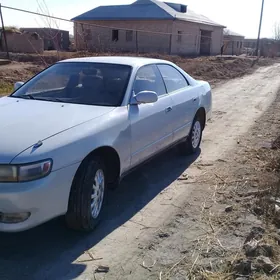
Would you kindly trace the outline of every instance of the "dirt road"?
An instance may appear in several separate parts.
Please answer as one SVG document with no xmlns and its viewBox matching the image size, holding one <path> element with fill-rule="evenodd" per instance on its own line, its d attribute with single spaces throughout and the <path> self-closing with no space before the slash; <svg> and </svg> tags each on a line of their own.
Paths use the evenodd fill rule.
<svg viewBox="0 0 280 280">
<path fill-rule="evenodd" d="M 185 207 L 198 196 L 203 194 L 203 186 L 199 184 L 191 184 L 186 181 L 186 172 L 189 179 L 198 180 L 204 173 L 204 166 L 212 166 L 222 160 L 226 159 L 228 152 L 234 150 L 235 145 L 242 141 L 242 137 L 273 101 L 280 86 L 279 74 L 280 70 L 280 63 L 271 66 L 258 69 L 254 74 L 239 78 L 217 86 L 213 92 L 213 118 L 206 128 L 202 145 L 201 154 L 194 157 L 185 158 L 177 155 L 175 150 L 167 152 L 132 174 L 123 182 L 118 190 L 110 193 L 108 200 L 108 206 L 103 221 L 95 232 L 89 235 L 83 235 L 67 231 L 61 225 L 59 220 L 54 221 L 27 232 L 16 234 L 0 234 L 0 279 L 129 279 L 159 279 L 158 273 L 154 273 L 148 268 L 159 264 L 176 262 L 175 255 L 164 255 L 165 248 L 163 246 L 160 258 L 156 259 L 153 249 L 155 236 L 162 238 L 169 235 L 171 230 L 176 233 L 176 221 L 185 218 L 176 216 L 178 209 Z M 109 266 L 109 272 L 105 274 L 93 274 L 98 265 Z M 188 239 L 195 238 L 200 230 L 180 232 Z M 193 216 L 191 207 L 187 214 L 189 221 Z M 183 243 L 181 248 L 173 248 L 174 251 L 183 249 Z"/>
</svg>

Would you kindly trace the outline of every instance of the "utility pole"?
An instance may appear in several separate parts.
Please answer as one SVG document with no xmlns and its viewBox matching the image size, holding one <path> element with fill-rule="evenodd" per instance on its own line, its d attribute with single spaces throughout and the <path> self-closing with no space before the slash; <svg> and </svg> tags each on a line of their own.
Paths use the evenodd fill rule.
<svg viewBox="0 0 280 280">
<path fill-rule="evenodd" d="M 2 26 L 2 33 L 4 38 L 6 51 L 7 53 L 7 59 L 9 59 L 9 54 L 7 41 L 5 29 L 4 25 L 3 14 L 2 16 L 1 2 L 0 4 L 0 14 Z"/>
<path fill-rule="evenodd" d="M 262 22 L 263 14 L 264 4 L 264 0 L 262 0 L 261 12 L 260 17 L 259 27 L 258 34 L 256 49 L 256 55 L 257 57 L 259 52 L 260 38 L 261 30 Z"/>
</svg>

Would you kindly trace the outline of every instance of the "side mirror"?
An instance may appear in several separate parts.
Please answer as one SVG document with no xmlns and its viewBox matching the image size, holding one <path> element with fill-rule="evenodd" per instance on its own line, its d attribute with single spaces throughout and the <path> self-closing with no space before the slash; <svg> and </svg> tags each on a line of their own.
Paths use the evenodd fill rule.
<svg viewBox="0 0 280 280">
<path fill-rule="evenodd" d="M 135 104 L 135 103 L 137 104 L 154 103 L 158 100 L 158 96 L 156 92 L 150 91 L 142 91 L 138 93 L 134 98 L 136 102 L 132 103 Z"/>
<path fill-rule="evenodd" d="M 16 82 L 14 85 L 14 90 L 16 90 L 21 87 L 24 83 L 25 82 Z"/>
</svg>

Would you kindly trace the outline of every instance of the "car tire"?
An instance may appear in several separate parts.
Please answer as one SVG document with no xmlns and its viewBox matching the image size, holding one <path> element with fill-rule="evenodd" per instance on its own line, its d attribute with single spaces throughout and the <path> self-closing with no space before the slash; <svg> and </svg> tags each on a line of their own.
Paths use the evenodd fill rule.
<svg viewBox="0 0 280 280">
<path fill-rule="evenodd" d="M 197 153 L 199 151 L 202 138 L 203 127 L 201 119 L 198 115 L 196 115 L 193 122 L 190 132 L 190 133 L 186 140 L 182 143 L 179 146 L 181 154 L 185 155 L 189 155 Z"/>
<path fill-rule="evenodd" d="M 104 201 L 106 193 L 106 172 L 105 165 L 99 157 L 92 157 L 82 163 L 73 181 L 70 194 L 68 207 L 68 211 L 66 215 L 66 223 L 68 227 L 75 230 L 86 231 L 92 231 L 96 227 L 100 220 L 104 206 Z"/>
</svg>

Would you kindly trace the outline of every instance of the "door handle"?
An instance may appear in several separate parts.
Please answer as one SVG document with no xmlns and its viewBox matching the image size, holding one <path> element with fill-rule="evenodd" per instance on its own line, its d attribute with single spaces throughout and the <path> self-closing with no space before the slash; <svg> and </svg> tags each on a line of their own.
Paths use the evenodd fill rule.
<svg viewBox="0 0 280 280">
<path fill-rule="evenodd" d="M 166 113 L 170 112 L 171 110 L 172 112 L 172 107 L 167 107 L 165 110 Z"/>
<path fill-rule="evenodd" d="M 198 98 L 193 98 L 193 102 L 195 102 L 197 99 Z"/>
</svg>

